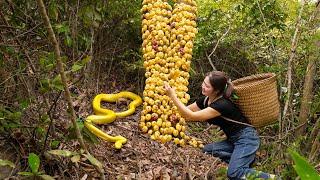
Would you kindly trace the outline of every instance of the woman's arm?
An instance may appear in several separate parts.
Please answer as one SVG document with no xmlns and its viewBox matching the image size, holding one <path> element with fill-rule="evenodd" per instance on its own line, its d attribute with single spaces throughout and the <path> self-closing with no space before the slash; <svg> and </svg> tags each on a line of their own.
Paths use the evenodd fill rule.
<svg viewBox="0 0 320 180">
<path fill-rule="evenodd" d="M 214 109 L 210 107 L 204 109 L 199 111 L 194 112 L 183 104 L 177 97 L 175 92 L 166 82 L 165 84 L 165 88 L 169 97 L 170 97 L 174 104 L 175 105 L 176 105 L 178 110 L 183 117 L 188 121 L 205 121 L 207 120 L 221 115 L 219 112 Z M 197 108 L 199 108 L 198 106 Z"/>
<path fill-rule="evenodd" d="M 201 109 L 197 106 L 196 102 L 193 103 L 187 106 L 191 111 L 195 112 L 196 111 L 200 111 Z"/>
</svg>

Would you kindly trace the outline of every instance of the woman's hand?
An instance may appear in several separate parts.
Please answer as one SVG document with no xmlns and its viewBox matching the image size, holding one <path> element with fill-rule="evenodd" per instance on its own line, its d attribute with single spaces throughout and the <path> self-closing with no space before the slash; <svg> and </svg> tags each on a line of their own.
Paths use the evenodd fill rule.
<svg viewBox="0 0 320 180">
<path fill-rule="evenodd" d="M 164 87 L 167 94 L 170 98 L 175 97 L 176 96 L 175 89 L 170 86 L 167 82 L 164 82 Z"/>
</svg>

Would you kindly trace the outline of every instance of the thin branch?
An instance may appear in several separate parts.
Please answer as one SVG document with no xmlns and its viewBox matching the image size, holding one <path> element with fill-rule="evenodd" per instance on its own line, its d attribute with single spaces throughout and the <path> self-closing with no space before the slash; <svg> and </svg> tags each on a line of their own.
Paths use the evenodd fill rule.
<svg viewBox="0 0 320 180">
<path fill-rule="evenodd" d="M 51 114 L 52 109 L 55 109 L 56 107 L 56 105 L 61 95 L 62 91 L 61 90 L 55 99 L 54 102 L 49 109 L 48 113 L 47 111 L 47 115 L 48 115 L 50 119 L 50 123 L 48 128 L 47 131 L 43 147 L 43 152 L 45 151 L 47 143 L 47 138 L 48 140 L 49 133 L 53 124 L 53 119 L 54 119 Z"/>
<path fill-rule="evenodd" d="M 231 27 L 231 26 L 230 24 L 227 30 L 218 40 L 215 46 L 212 51 L 209 55 L 210 58 L 216 50 L 221 40 L 223 40 L 223 39 L 228 33 Z"/>
<path fill-rule="evenodd" d="M 231 26 L 230 24 L 227 30 L 218 40 L 216 44 L 212 50 L 212 52 L 208 55 L 206 51 L 206 54 L 207 58 L 209 61 L 209 62 L 215 72 L 217 70 L 213 63 L 211 59 L 212 54 L 213 55 L 217 48 L 219 44 L 228 33 L 231 27 Z"/>
</svg>

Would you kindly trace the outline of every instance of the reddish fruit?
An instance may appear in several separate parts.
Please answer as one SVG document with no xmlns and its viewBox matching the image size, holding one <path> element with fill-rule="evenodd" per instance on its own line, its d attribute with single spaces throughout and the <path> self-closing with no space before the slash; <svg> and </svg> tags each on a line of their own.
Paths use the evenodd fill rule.
<svg viewBox="0 0 320 180">
<path fill-rule="evenodd" d="M 156 113 L 152 113 L 151 118 L 152 121 L 156 121 L 158 118 L 158 114 Z"/>
</svg>

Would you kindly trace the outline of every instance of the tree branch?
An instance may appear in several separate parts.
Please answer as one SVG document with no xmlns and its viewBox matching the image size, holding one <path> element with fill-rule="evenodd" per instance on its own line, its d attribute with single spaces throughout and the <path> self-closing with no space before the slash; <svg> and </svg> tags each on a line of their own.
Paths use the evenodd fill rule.
<svg viewBox="0 0 320 180">
<path fill-rule="evenodd" d="M 211 59 L 211 57 L 216 50 L 219 44 L 228 33 L 231 27 L 231 26 L 230 24 L 227 30 L 218 40 L 216 44 L 212 50 L 212 52 L 208 55 L 206 51 L 206 54 L 207 58 L 209 61 L 209 62 L 215 72 L 217 70 L 213 63 Z"/>
</svg>

